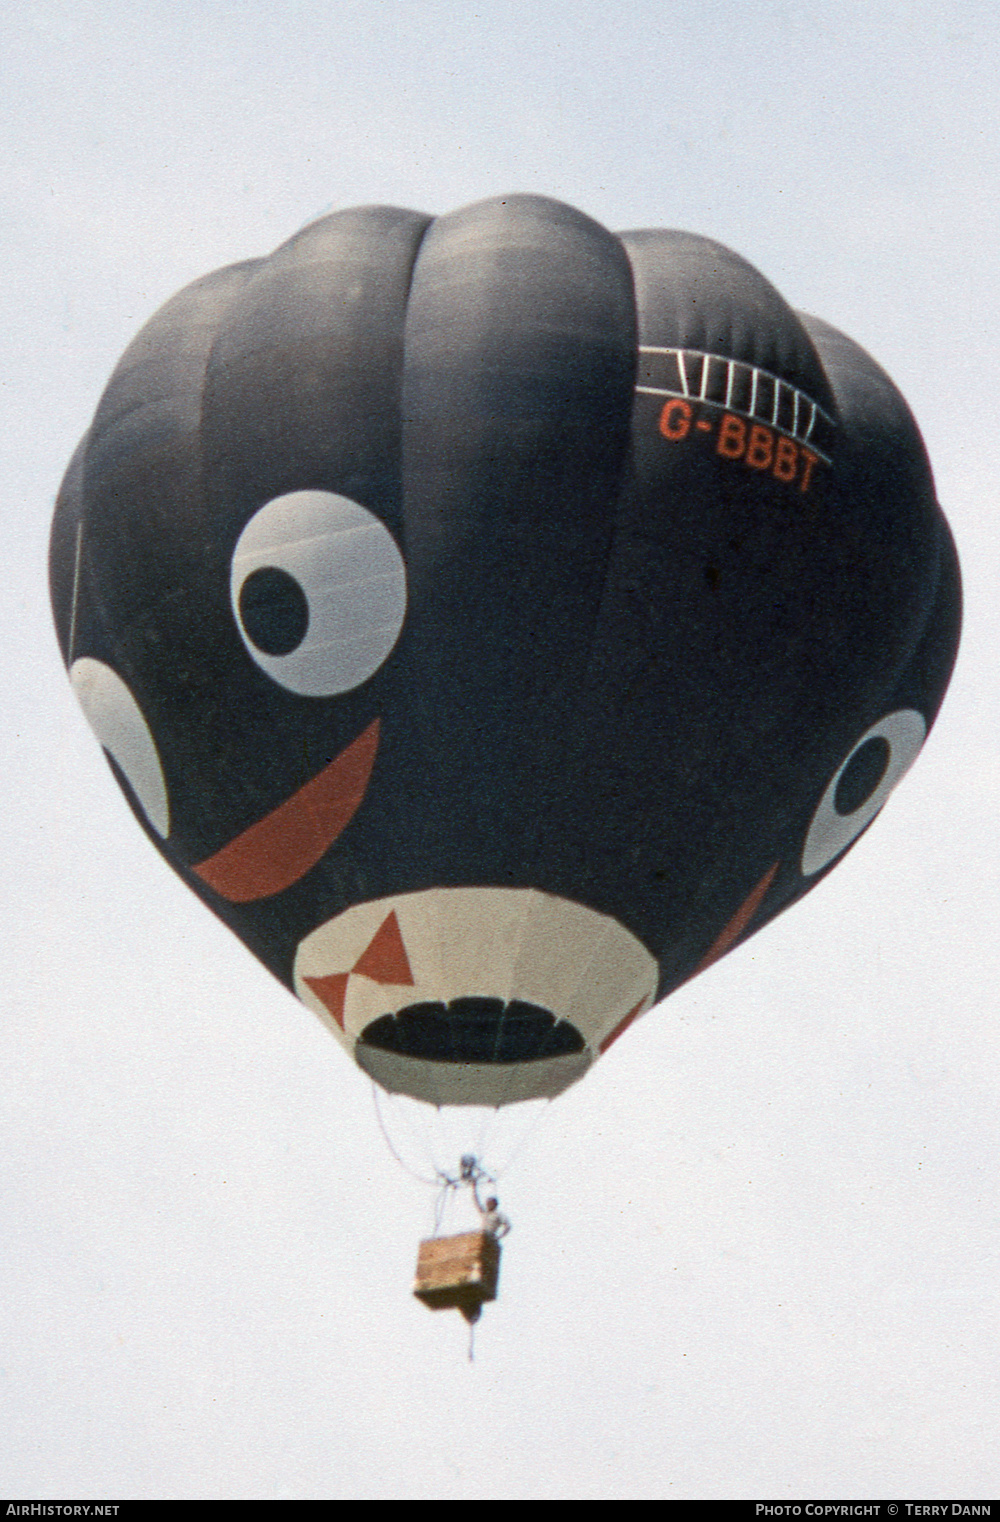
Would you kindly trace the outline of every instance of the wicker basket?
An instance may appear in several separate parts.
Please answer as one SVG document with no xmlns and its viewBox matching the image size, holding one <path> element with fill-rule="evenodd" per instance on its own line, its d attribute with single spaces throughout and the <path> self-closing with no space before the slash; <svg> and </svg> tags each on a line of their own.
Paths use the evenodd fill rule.
<svg viewBox="0 0 1000 1522">
<path fill-rule="evenodd" d="M 420 1242 L 413 1294 L 431 1309 L 457 1308 L 469 1322 L 478 1319 L 482 1304 L 496 1299 L 501 1252 L 499 1242 L 489 1232 L 475 1231 L 454 1236 L 430 1238 Z"/>
</svg>

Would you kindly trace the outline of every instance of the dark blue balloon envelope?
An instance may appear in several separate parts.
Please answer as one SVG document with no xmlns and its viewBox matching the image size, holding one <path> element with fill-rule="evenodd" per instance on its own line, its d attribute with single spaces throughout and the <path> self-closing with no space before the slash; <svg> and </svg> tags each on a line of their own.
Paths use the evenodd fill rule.
<svg viewBox="0 0 1000 1522">
<path fill-rule="evenodd" d="M 516 195 L 434 218 L 383 206 L 344 210 L 310 224 L 269 257 L 218 271 L 184 290 L 149 321 L 118 365 L 63 483 L 52 531 L 51 594 L 61 646 L 77 694 L 137 815 L 168 862 L 384 1087 L 438 1103 L 503 1103 L 560 1092 L 644 1011 L 806 893 L 854 844 L 915 758 L 940 705 L 957 649 L 961 601 L 956 557 L 915 421 L 887 375 L 842 333 L 793 311 L 756 269 L 716 242 L 670 230 L 613 234 L 567 205 Z"/>
</svg>

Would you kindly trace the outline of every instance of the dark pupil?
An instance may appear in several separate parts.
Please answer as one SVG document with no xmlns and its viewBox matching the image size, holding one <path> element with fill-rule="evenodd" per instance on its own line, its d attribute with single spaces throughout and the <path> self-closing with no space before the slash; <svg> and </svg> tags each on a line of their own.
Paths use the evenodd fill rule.
<svg viewBox="0 0 1000 1522">
<path fill-rule="evenodd" d="M 834 794 L 834 807 L 837 813 L 843 816 L 851 814 L 865 803 L 875 791 L 884 776 L 891 754 L 891 747 L 884 738 L 877 736 L 865 742 L 853 755 L 842 773 Z"/>
<path fill-rule="evenodd" d="M 308 601 L 300 585 L 289 573 L 274 567 L 263 567 L 250 574 L 244 582 L 239 595 L 239 612 L 246 634 L 256 647 L 265 654 L 275 656 L 287 655 L 300 645 L 308 629 L 309 617 Z"/>
</svg>

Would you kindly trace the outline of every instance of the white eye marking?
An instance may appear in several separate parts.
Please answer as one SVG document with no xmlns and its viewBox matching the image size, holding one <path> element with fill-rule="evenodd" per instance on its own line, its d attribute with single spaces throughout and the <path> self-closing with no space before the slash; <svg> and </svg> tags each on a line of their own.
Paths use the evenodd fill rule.
<svg viewBox="0 0 1000 1522">
<path fill-rule="evenodd" d="M 378 671 L 397 641 L 406 612 L 406 567 L 394 538 L 379 518 L 351 499 L 322 490 L 304 490 L 276 497 L 259 509 L 243 529 L 232 557 L 231 598 L 234 615 L 246 648 L 257 665 L 278 684 L 303 696 L 333 696 L 355 688 Z"/>
<path fill-rule="evenodd" d="M 89 723 L 102 746 L 108 751 L 128 781 L 150 825 L 163 839 L 169 834 L 169 808 L 166 784 L 152 733 L 128 686 L 111 667 L 89 656 L 74 661 L 70 671 L 71 684 Z"/>
<path fill-rule="evenodd" d="M 811 823 L 803 852 L 801 870 L 805 877 L 817 873 L 846 848 L 870 822 L 881 808 L 892 790 L 914 762 L 926 736 L 926 722 L 917 710 L 905 709 L 891 713 L 870 728 L 857 742 L 828 785 Z"/>
</svg>

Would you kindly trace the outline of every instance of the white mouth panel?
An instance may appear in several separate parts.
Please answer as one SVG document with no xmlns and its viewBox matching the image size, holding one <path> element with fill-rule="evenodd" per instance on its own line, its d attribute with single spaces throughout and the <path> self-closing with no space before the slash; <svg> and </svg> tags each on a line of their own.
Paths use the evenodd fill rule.
<svg viewBox="0 0 1000 1522">
<path fill-rule="evenodd" d="M 586 1073 L 594 1059 L 588 1050 L 575 1054 L 514 1064 L 484 1064 L 429 1061 L 386 1051 L 358 1041 L 353 1054 L 358 1065 L 386 1090 L 436 1105 L 492 1107 L 557 1096 Z"/>
<path fill-rule="evenodd" d="M 656 961 L 637 938 L 616 921 L 582 905 L 536 890 L 491 888 L 427 889 L 358 905 L 318 927 L 299 946 L 293 971 L 296 992 L 383 1087 L 439 1103 L 496 1104 L 557 1093 L 583 1074 L 610 1033 L 653 1003 L 658 973 Z M 471 1000 L 511 1007 L 512 1016 L 531 1008 L 537 1024 L 552 1016 L 565 1040 L 558 1053 L 506 1062 L 501 1037 L 487 1062 L 468 1060 L 455 1049 L 428 1062 L 426 1051 L 387 1050 L 371 1044 L 373 1024 L 404 1011 L 401 1023 L 412 1022 L 414 1006 L 451 1006 L 453 1000 Z M 583 1050 L 565 1050 L 571 1039 Z"/>
</svg>

